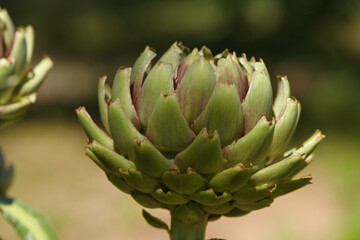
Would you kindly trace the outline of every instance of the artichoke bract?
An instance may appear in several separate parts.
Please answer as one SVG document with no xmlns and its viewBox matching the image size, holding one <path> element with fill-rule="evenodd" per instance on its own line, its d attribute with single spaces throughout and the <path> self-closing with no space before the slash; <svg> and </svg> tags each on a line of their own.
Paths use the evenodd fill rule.
<svg viewBox="0 0 360 240">
<path fill-rule="evenodd" d="M 31 69 L 31 61 L 33 53 L 34 43 L 34 30 L 31 26 L 15 28 L 7 10 L 0 8 L 0 128 L 13 122 L 23 117 L 29 105 L 36 101 L 36 95 L 35 91 L 38 89 L 52 67 L 53 63 L 48 56 L 44 56 L 42 60 L 35 66 Z"/>
<path fill-rule="evenodd" d="M 275 198 L 300 188 L 310 183 L 311 176 L 293 177 L 310 163 L 313 157 L 312 152 L 324 136 L 319 130 L 299 147 L 285 151 L 294 133 L 300 117 L 300 104 L 290 93 L 290 87 L 287 77 L 278 77 L 278 92 L 274 100 L 269 74 L 263 61 L 248 60 L 244 54 L 240 57 L 226 50 L 214 57 L 208 48 L 190 50 L 181 44 L 176 43 L 151 67 L 151 62 L 157 54 L 147 46 L 132 68 L 120 68 L 117 72 L 111 88 L 107 83 L 105 77 L 100 78 L 98 89 L 98 100 L 104 131 L 97 126 L 83 107 L 76 109 L 79 119 L 89 139 L 86 153 L 105 173 L 110 182 L 122 191 L 131 195 L 138 203 L 147 208 L 164 208 L 171 211 L 171 229 L 163 222 L 144 211 L 143 215 L 152 226 L 165 229 L 169 232 L 171 239 L 204 239 L 206 223 L 222 216 L 233 217 L 242 216 L 252 211 L 269 206 Z"/>
</svg>

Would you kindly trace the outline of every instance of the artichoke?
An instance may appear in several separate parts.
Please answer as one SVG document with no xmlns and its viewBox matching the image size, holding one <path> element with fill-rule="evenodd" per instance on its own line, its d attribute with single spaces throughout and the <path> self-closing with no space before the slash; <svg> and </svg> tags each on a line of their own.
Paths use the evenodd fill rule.
<svg viewBox="0 0 360 240">
<path fill-rule="evenodd" d="M 49 57 L 45 56 L 35 67 L 31 68 L 30 66 L 33 53 L 34 43 L 34 31 L 32 27 L 33 26 L 19 27 L 16 31 L 7 10 L 0 8 L 0 128 L 13 122 L 21 118 L 25 113 L 29 105 L 35 102 L 36 98 L 36 94 L 35 92 L 39 87 L 47 75 L 53 64 Z"/>
<path fill-rule="evenodd" d="M 105 173 L 110 182 L 122 191 L 131 195 L 135 201 L 147 208 L 164 208 L 169 210 L 171 215 L 171 229 L 163 222 L 144 211 L 143 215 L 148 223 L 155 227 L 166 229 L 169 233 L 171 239 L 204 239 L 206 223 L 222 216 L 231 217 L 242 216 L 252 211 L 269 206 L 275 198 L 300 188 L 310 183 L 311 176 L 293 177 L 301 170 L 309 164 L 313 157 L 312 151 L 324 137 L 319 130 L 299 147 L 285 151 L 294 133 L 300 117 L 300 104 L 290 93 L 289 83 L 286 77 L 278 77 L 278 92 L 274 101 L 269 73 L 263 61 L 248 60 L 244 54 L 240 58 L 226 50 L 214 57 L 208 48 L 190 50 L 181 44 L 175 43 L 169 49 L 151 68 L 151 62 L 156 54 L 151 48 L 147 47 L 131 68 L 120 68 L 117 72 L 111 88 L 106 84 L 106 77 L 100 78 L 98 89 L 98 99 L 101 118 L 105 131 L 97 127 L 83 106 L 77 109 L 78 117 L 89 139 L 86 153 Z"/>
</svg>

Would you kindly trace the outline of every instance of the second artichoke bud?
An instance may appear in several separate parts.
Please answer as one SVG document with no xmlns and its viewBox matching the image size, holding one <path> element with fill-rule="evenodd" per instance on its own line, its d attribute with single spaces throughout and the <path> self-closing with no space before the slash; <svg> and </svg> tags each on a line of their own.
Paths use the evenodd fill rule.
<svg viewBox="0 0 360 240">
<path fill-rule="evenodd" d="M 0 128 L 13 122 L 23 117 L 29 105 L 36 101 L 36 95 L 35 91 L 38 89 L 52 67 L 53 64 L 49 57 L 45 56 L 35 67 L 31 68 L 31 63 L 34 45 L 34 31 L 31 26 L 15 28 L 7 10 L 0 8 Z"/>
</svg>

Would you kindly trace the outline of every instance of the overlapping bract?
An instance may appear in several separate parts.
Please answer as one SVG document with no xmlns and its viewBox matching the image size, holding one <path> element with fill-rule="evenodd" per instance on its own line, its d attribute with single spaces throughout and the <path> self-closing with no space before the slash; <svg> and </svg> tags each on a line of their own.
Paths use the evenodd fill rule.
<svg viewBox="0 0 360 240">
<path fill-rule="evenodd" d="M 300 105 L 296 99 L 291 97 L 289 83 L 286 77 L 278 77 L 278 92 L 274 102 L 269 74 L 263 61 L 256 62 L 254 58 L 248 60 L 244 54 L 241 58 L 226 51 L 213 57 L 209 49 L 205 47 L 191 51 L 180 44 L 175 43 L 151 68 L 150 62 L 155 56 L 155 52 L 147 46 L 132 68 L 120 68 L 116 75 L 111 89 L 106 83 L 106 77 L 100 78 L 98 91 L 100 112 L 105 131 L 96 126 L 84 108 L 79 108 L 77 112 L 79 119 L 89 138 L 86 154 L 106 173 L 109 180 L 122 191 L 130 194 L 139 204 L 149 208 L 166 208 L 173 211 L 185 204 L 198 205 L 205 214 L 209 214 L 209 220 L 214 220 L 223 215 L 231 217 L 244 215 L 251 211 L 269 206 L 274 198 L 298 189 L 310 183 L 311 176 L 293 177 L 311 162 L 313 150 L 324 136 L 318 130 L 301 146 L 285 153 L 284 152 L 293 135 L 300 116 Z"/>
<path fill-rule="evenodd" d="M 31 61 L 33 53 L 34 43 L 34 31 L 31 26 L 15 28 L 6 10 L 0 8 L 0 128 L 13 122 L 21 118 L 30 104 L 34 103 L 36 99 L 36 94 L 35 92 L 39 87 L 47 75 L 53 64 L 49 57 L 45 56 L 35 67 L 31 68 Z"/>
</svg>

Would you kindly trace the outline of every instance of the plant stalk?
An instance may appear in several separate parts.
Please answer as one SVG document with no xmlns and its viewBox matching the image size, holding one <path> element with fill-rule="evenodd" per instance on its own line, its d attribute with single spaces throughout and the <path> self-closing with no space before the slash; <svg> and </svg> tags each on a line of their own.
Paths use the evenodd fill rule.
<svg viewBox="0 0 360 240">
<path fill-rule="evenodd" d="M 194 224 L 190 222 L 185 219 L 179 219 L 175 214 L 171 214 L 171 231 L 169 232 L 171 240 L 204 240 L 205 238 L 205 229 L 206 231 L 207 221 L 208 215 L 203 215 L 201 219 L 200 217 Z"/>
</svg>

